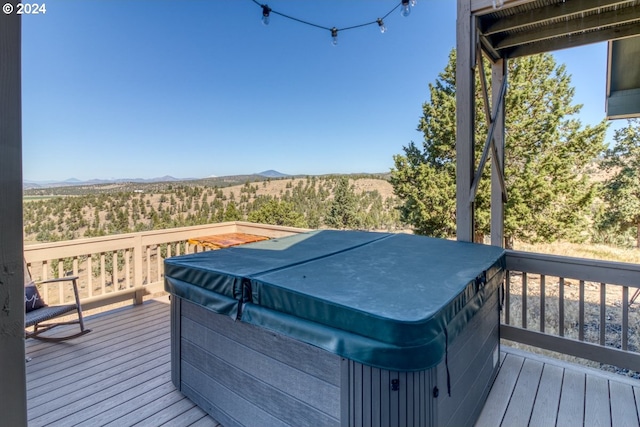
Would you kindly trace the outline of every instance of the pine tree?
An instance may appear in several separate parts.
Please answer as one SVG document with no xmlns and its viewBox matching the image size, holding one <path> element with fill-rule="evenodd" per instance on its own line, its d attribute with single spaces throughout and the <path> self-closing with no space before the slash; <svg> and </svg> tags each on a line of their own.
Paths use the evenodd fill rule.
<svg viewBox="0 0 640 427">
<path fill-rule="evenodd" d="M 529 242 L 563 239 L 579 241 L 586 238 L 587 213 L 597 189 L 589 183 L 585 171 L 588 164 L 602 152 L 606 126 L 604 121 L 594 127 L 583 127 L 575 115 L 579 113 L 581 106 L 572 104 L 574 91 L 564 65 L 558 65 L 550 54 L 543 54 L 508 61 L 509 85 L 506 96 L 505 178 L 509 199 L 505 207 L 505 236 L 509 247 L 515 238 Z M 425 135 L 421 148 L 412 142 L 403 148 L 404 154 L 394 156 L 395 166 L 392 170 L 391 182 L 402 203 L 400 210 L 402 220 L 413 226 L 417 233 L 449 238 L 455 234 L 455 142 L 456 107 L 455 68 L 455 51 L 452 51 L 447 65 L 434 84 L 430 84 L 430 100 L 423 105 L 423 115 L 417 128 Z M 488 162 L 479 186 L 475 207 L 476 211 L 475 228 L 481 235 L 490 233 L 490 162 Z M 487 131 L 483 103 L 478 80 L 476 98 L 476 158 L 480 157 Z M 489 80 L 491 72 L 484 70 Z"/>
<path fill-rule="evenodd" d="M 604 198 L 607 204 L 607 209 L 604 214 L 603 223 L 606 228 L 616 228 L 623 232 L 636 228 L 636 247 L 640 250 L 640 119 L 628 120 L 628 125 L 624 128 L 617 130 L 614 136 L 615 146 L 608 150 L 602 163 L 603 169 L 609 172 L 614 172 L 613 176 L 606 181 L 604 187 Z"/>
<path fill-rule="evenodd" d="M 248 214 L 248 221 L 258 223 L 297 227 L 307 227 L 306 221 L 301 213 L 296 211 L 292 202 L 279 201 L 275 199 L 271 199 L 260 206 L 260 208 Z"/>
<path fill-rule="evenodd" d="M 360 228 L 360 224 L 358 220 L 358 201 L 354 191 L 353 187 L 349 185 L 349 179 L 343 176 L 339 178 L 335 191 L 333 200 L 330 205 L 325 221 L 327 226 L 339 229 L 355 229 Z"/>
</svg>

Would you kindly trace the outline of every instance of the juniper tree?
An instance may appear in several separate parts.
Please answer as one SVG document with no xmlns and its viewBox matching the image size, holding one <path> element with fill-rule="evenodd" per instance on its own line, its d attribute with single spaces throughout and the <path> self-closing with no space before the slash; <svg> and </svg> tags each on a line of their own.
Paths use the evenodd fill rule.
<svg viewBox="0 0 640 427">
<path fill-rule="evenodd" d="M 505 235 L 509 247 L 514 238 L 527 242 L 552 241 L 557 239 L 578 240 L 586 238 L 587 212 L 596 191 L 585 173 L 586 166 L 602 152 L 606 126 L 604 121 L 595 126 L 583 126 L 576 116 L 582 107 L 572 103 L 574 91 L 564 65 L 557 65 L 552 55 L 543 54 L 510 60 L 508 64 L 509 85 L 506 96 L 505 178 L 509 199 L 505 206 Z M 447 65 L 434 84 L 429 84 L 430 100 L 423 104 L 423 114 L 417 127 L 425 135 L 421 147 L 413 142 L 403 148 L 404 153 L 394 156 L 394 167 L 391 172 L 391 181 L 395 193 L 401 200 L 401 219 L 415 228 L 416 233 L 449 238 L 455 234 L 455 173 L 456 169 L 455 132 L 456 118 L 455 51 L 451 51 Z M 490 162 L 487 163 L 475 203 L 476 215 L 474 227 L 481 234 L 488 234 L 490 230 L 489 204 L 490 200 Z M 475 123 L 477 147 L 476 160 L 480 156 L 487 129 L 479 81 L 477 81 Z M 486 70 L 487 77 L 490 82 L 490 71 Z"/>
<path fill-rule="evenodd" d="M 607 208 L 603 216 L 604 227 L 613 228 L 625 232 L 635 228 L 636 234 L 636 247 L 640 249 L 640 120 L 634 119 L 629 121 L 627 126 L 615 132 L 613 148 L 607 150 L 602 166 L 605 170 L 613 174 L 604 184 L 604 191 L 603 198 L 607 204 Z"/>
</svg>

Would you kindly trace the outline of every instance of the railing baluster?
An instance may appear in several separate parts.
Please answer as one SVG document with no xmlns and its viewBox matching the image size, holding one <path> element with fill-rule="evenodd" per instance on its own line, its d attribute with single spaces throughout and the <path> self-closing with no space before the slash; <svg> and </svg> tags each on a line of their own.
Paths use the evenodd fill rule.
<svg viewBox="0 0 640 427">
<path fill-rule="evenodd" d="M 605 345 L 606 325 L 606 283 L 600 283 L 600 345 Z"/>
<path fill-rule="evenodd" d="M 59 296 L 59 303 L 63 305 L 65 301 L 64 296 L 64 286 L 62 281 L 57 284 Z M 59 259 L 58 262 L 58 277 L 60 278 L 65 276 L 63 259 Z"/>
<path fill-rule="evenodd" d="M 100 265 L 101 285 L 101 291 L 102 295 L 106 294 L 106 278 L 105 273 L 106 275 L 105 260 L 105 253 L 101 251 L 100 256 Z"/>
<path fill-rule="evenodd" d="M 162 262 L 161 245 L 158 244 L 157 247 L 157 274 L 157 281 L 160 281 L 162 278 Z"/>
<path fill-rule="evenodd" d="M 71 273 L 75 276 L 78 276 L 78 257 L 76 256 L 74 256 L 72 260 L 72 267 L 73 273 Z"/>
<path fill-rule="evenodd" d="M 172 244 L 171 243 L 167 243 L 167 258 L 171 257 L 172 256 L 171 253 Z"/>
<path fill-rule="evenodd" d="M 504 299 L 505 297 L 505 324 L 510 324 L 510 281 L 511 273 L 510 271 L 506 271 L 506 277 L 505 294 Z"/>
<path fill-rule="evenodd" d="M 559 315 L 558 326 L 559 336 L 564 336 L 564 320 L 565 316 L 564 309 L 564 292 L 565 278 L 560 276 L 559 281 Z"/>
<path fill-rule="evenodd" d="M 125 288 L 131 288 L 132 286 L 131 282 L 130 265 L 130 259 L 131 253 L 130 249 L 126 249 L 124 253 L 125 261 Z"/>
<path fill-rule="evenodd" d="M 150 246 L 146 246 L 146 257 L 147 275 L 145 283 L 151 283 L 151 250 Z"/>
<path fill-rule="evenodd" d="M 580 279 L 579 286 L 579 340 L 584 342 L 584 331 L 585 323 L 584 325 L 585 309 L 584 303 L 585 301 L 585 281 Z"/>
<path fill-rule="evenodd" d="M 545 311 L 546 305 L 546 275 L 540 275 L 540 332 L 545 332 L 546 315 Z"/>
<path fill-rule="evenodd" d="M 118 290 L 119 289 L 118 282 L 118 253 L 117 251 L 113 251 L 112 258 L 112 276 L 113 290 L 114 292 Z"/>
<path fill-rule="evenodd" d="M 629 324 L 628 320 L 629 314 L 629 289 L 627 286 L 623 286 L 622 289 L 622 350 L 628 350 L 628 332 Z"/>
<path fill-rule="evenodd" d="M 521 286 L 522 292 L 522 326 L 525 330 L 527 327 L 527 277 L 528 279 L 527 273 L 523 272 L 522 275 L 522 288 Z"/>
<path fill-rule="evenodd" d="M 42 263 L 42 269 L 41 276 L 41 280 L 48 280 L 48 274 L 49 262 L 48 260 L 44 260 Z"/>
<path fill-rule="evenodd" d="M 93 277 L 92 264 L 92 256 L 90 253 L 87 257 L 87 281 L 88 293 L 88 297 L 92 297 L 93 295 L 93 286 L 92 281 Z"/>
</svg>

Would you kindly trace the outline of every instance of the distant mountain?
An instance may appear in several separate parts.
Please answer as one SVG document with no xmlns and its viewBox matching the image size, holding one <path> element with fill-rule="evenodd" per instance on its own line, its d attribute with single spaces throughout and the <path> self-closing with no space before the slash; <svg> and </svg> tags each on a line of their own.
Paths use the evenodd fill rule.
<svg viewBox="0 0 640 427">
<path fill-rule="evenodd" d="M 255 174 L 257 175 L 272 178 L 278 178 L 291 176 L 287 174 L 284 174 L 275 170 L 268 170 Z"/>
<path fill-rule="evenodd" d="M 63 181 L 35 181 L 23 180 L 23 189 L 55 187 L 74 186 L 95 185 L 118 183 L 151 183 L 168 182 L 187 181 L 197 179 L 195 178 L 183 178 L 181 179 L 166 175 L 166 176 L 153 178 L 149 179 L 137 178 L 111 179 L 95 179 L 84 181 L 74 178 L 70 178 Z"/>
</svg>

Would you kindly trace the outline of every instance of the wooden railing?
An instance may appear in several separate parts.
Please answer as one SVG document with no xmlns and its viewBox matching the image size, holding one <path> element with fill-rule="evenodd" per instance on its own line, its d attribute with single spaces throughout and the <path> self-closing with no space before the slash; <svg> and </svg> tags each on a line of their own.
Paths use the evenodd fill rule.
<svg viewBox="0 0 640 427">
<path fill-rule="evenodd" d="M 640 300 L 634 303 L 632 297 L 640 286 L 640 265 L 592 260 L 513 251 L 508 251 L 506 259 L 509 285 L 505 287 L 500 338 L 640 372 Z M 134 303 L 142 303 L 143 296 L 163 291 L 163 262 L 166 257 L 205 250 L 188 243 L 188 239 L 206 235 L 239 232 L 267 236 L 273 238 L 299 233 L 304 229 L 240 222 L 222 223 L 32 245 L 25 246 L 25 256 L 35 280 L 44 279 L 71 274 L 79 276 L 83 308 L 90 309 L 132 299 Z M 45 302 L 53 303 L 69 300 L 72 294 L 70 289 L 60 287 L 43 289 Z"/>
<path fill-rule="evenodd" d="M 506 259 L 508 284 L 505 288 L 501 330 L 501 338 L 634 371 L 640 372 L 640 301 L 635 302 L 634 293 L 640 286 L 640 265 L 522 252 L 508 251 Z"/>
<path fill-rule="evenodd" d="M 144 295 L 163 292 L 163 262 L 166 257 L 200 251 L 205 249 L 188 243 L 189 238 L 209 235 L 238 232 L 261 235 L 273 238 L 299 233 L 303 229 L 242 222 L 226 222 L 206 225 L 150 231 L 68 241 L 29 245 L 25 246 L 25 257 L 34 280 L 41 280 L 68 275 L 79 275 L 80 294 L 84 310 L 133 299 L 134 303 L 141 303 Z M 54 304 L 70 300 L 73 292 L 62 284 L 54 284 L 42 287 L 43 298 L 46 302 Z"/>
</svg>

